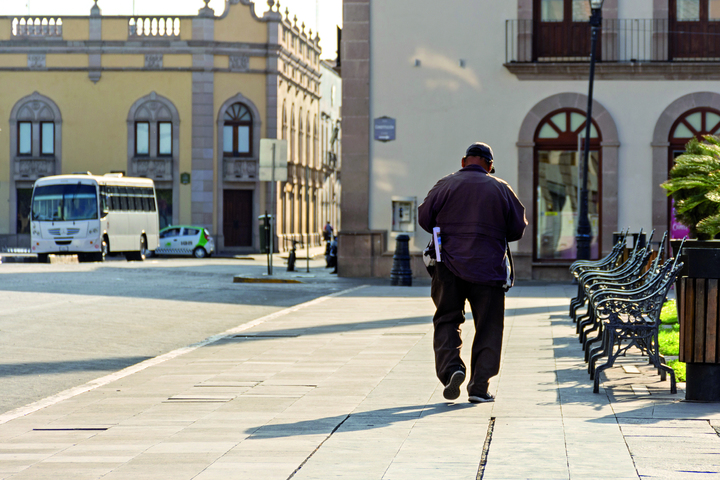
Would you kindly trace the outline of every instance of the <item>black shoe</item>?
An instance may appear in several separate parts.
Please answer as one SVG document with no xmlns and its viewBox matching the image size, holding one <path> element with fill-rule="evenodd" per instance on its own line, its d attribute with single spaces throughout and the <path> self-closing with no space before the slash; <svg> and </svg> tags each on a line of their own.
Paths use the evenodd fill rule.
<svg viewBox="0 0 720 480">
<path fill-rule="evenodd" d="M 487 392 L 484 393 L 479 395 L 470 395 L 468 399 L 470 403 L 474 403 L 475 404 L 479 403 L 494 402 L 494 396 L 491 394 Z"/>
<path fill-rule="evenodd" d="M 465 374 L 462 370 L 458 370 L 452 374 L 449 381 L 445 386 L 443 393 L 444 398 L 449 400 L 453 400 L 457 399 L 460 395 L 460 387 L 465 379 Z"/>
</svg>

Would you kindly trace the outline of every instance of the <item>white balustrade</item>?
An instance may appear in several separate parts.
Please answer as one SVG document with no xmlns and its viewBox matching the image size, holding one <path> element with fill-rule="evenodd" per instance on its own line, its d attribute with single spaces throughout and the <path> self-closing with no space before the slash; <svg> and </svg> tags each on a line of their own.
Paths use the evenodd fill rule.
<svg viewBox="0 0 720 480">
<path fill-rule="evenodd" d="M 12 23 L 12 37 L 16 37 L 25 38 L 29 37 L 34 38 L 39 37 L 62 38 L 62 18 L 46 17 L 14 17 Z"/>
<path fill-rule="evenodd" d="M 136 17 L 129 19 L 128 26 L 129 37 L 142 38 L 157 38 L 180 37 L 180 18 L 152 17 Z"/>
</svg>

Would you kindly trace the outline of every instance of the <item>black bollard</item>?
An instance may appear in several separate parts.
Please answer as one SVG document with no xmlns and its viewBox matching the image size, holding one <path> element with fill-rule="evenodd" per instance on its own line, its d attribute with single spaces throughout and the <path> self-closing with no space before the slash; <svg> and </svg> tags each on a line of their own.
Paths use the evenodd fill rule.
<svg viewBox="0 0 720 480">
<path fill-rule="evenodd" d="M 333 237 L 331 244 L 330 242 L 329 259 L 329 266 L 334 268 L 331 274 L 338 274 L 337 257 L 337 248 L 338 244 L 337 241 L 337 237 Z"/>
<path fill-rule="evenodd" d="M 398 235 L 396 239 L 396 247 L 393 259 L 393 263 L 391 271 L 391 285 L 396 286 L 412 286 L 412 273 L 410 265 L 409 242 L 409 235 Z"/>
<path fill-rule="evenodd" d="M 294 268 L 296 260 L 296 247 L 297 241 L 293 240 L 292 244 L 292 248 L 289 254 L 288 261 L 287 271 L 295 271 L 295 268 Z"/>
</svg>

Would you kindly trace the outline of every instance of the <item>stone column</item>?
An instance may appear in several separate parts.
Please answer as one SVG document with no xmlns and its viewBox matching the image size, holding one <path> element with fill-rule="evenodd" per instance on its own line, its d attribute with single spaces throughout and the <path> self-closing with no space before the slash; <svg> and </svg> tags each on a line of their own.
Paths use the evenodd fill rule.
<svg viewBox="0 0 720 480">
<path fill-rule="evenodd" d="M 343 165 L 343 176 L 353 181 L 343 183 L 341 204 L 343 221 L 338 237 L 338 272 L 340 276 L 369 277 L 378 274 L 377 261 L 384 251 L 386 232 L 373 232 L 369 230 L 370 164 L 370 41 L 371 0 L 343 0 L 344 25 L 341 50 L 343 85 L 342 97 Z"/>
<path fill-rule="evenodd" d="M 265 138 L 278 139 L 278 123 L 280 118 L 278 102 L 279 86 L 279 66 L 280 38 L 282 15 L 277 11 L 272 10 L 273 5 L 269 4 L 271 8 L 262 18 L 267 19 L 268 45 L 266 64 L 267 73 L 266 78 L 266 95 L 267 105 L 266 109 Z M 276 218 L 273 227 L 274 244 L 277 245 L 278 224 L 277 217 L 279 206 L 277 200 L 278 182 L 276 182 L 274 192 L 270 181 L 265 183 L 265 207 L 263 213 L 268 212 Z"/>
<path fill-rule="evenodd" d="M 192 138 L 191 213 L 192 223 L 207 228 L 218 236 L 218 245 L 223 246 L 221 225 L 216 232 L 213 227 L 214 189 L 214 106 L 214 55 L 203 51 L 193 54 L 193 70 L 192 77 Z M 206 6 L 198 12 L 198 16 L 193 19 L 193 41 L 210 42 L 214 41 L 214 11 Z"/>
</svg>

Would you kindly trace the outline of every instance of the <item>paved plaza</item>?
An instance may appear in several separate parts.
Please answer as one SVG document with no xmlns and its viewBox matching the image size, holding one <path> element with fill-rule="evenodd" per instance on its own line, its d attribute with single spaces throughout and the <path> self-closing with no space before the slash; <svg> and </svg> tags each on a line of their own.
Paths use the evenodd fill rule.
<svg viewBox="0 0 720 480">
<path fill-rule="evenodd" d="M 457 402 L 446 402 L 434 373 L 432 350 L 432 304 L 427 283 L 416 287 L 356 286 L 251 320 L 225 332 L 122 370 L 30 405 L 0 415 L 0 479 L 48 479 L 170 479 L 175 480 L 282 479 L 413 479 L 708 479 L 720 477 L 720 405 L 684 402 L 683 383 L 675 396 L 641 357 L 628 359 L 603 374 L 600 394 L 594 394 L 566 307 L 576 288 L 561 284 L 517 285 L 508 295 L 503 360 L 500 374 L 490 382 L 496 403 L 471 405 L 464 390 Z M 467 346 L 473 335 L 472 321 L 463 328 Z"/>
</svg>

